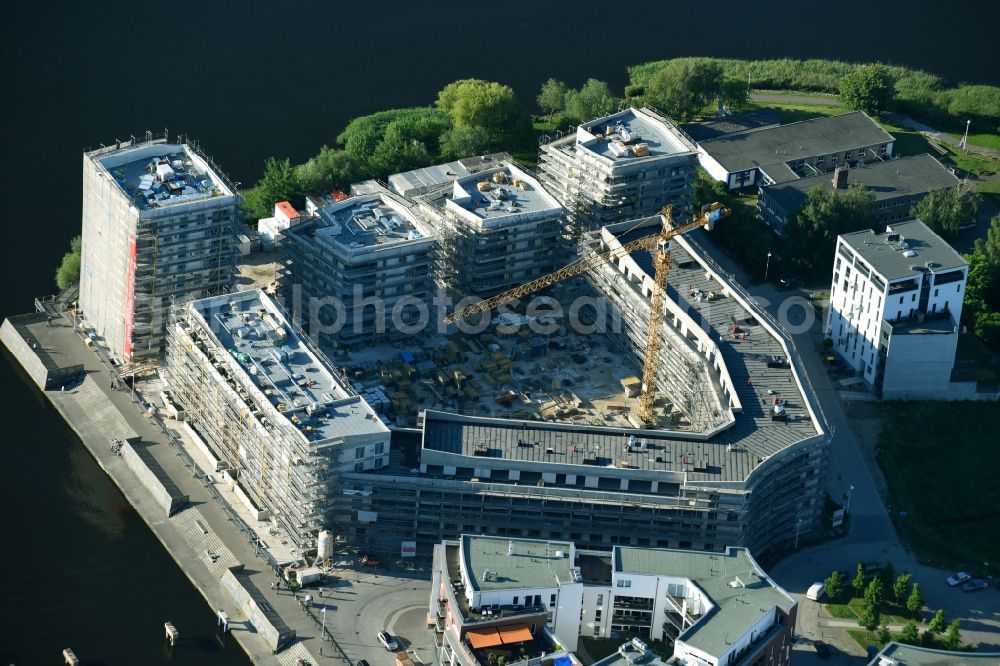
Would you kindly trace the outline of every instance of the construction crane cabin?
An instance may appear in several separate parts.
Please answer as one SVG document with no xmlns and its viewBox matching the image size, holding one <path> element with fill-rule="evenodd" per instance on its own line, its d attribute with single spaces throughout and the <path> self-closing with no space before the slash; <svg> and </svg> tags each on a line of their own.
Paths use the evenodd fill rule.
<svg viewBox="0 0 1000 666">
<path fill-rule="evenodd" d="M 445 323 L 453 323 L 473 315 L 488 312 L 494 308 L 535 293 L 555 284 L 640 250 L 650 251 L 653 256 L 654 274 L 654 286 L 652 292 L 638 414 L 640 419 L 647 427 L 654 425 L 655 389 L 658 369 L 657 358 L 662 346 L 661 330 L 668 273 L 670 269 L 670 248 L 672 239 L 699 227 L 711 230 L 716 222 L 730 214 L 730 210 L 716 201 L 705 206 L 689 220 L 675 227 L 671 205 L 661 211 L 662 228 L 657 232 L 626 243 L 612 250 L 584 257 L 555 271 L 493 297 L 465 307 L 445 317 Z"/>
</svg>

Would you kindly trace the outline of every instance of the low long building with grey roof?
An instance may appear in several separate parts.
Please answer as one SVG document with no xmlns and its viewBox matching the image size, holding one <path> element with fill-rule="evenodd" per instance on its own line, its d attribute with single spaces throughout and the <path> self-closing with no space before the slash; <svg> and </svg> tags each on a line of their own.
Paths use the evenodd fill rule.
<svg viewBox="0 0 1000 666">
<path fill-rule="evenodd" d="M 816 118 L 784 125 L 728 134 L 698 143 L 698 157 L 703 168 L 716 180 L 725 183 L 728 189 L 733 189 L 793 181 L 806 176 L 830 172 L 839 166 L 860 164 L 888 159 L 892 156 L 895 139 L 861 110 L 834 116 Z"/>
<path fill-rule="evenodd" d="M 900 643 L 893 641 L 888 644 L 868 662 L 868 666 L 995 666 L 1000 663 L 1000 652 L 974 652 L 942 650 Z"/>
<path fill-rule="evenodd" d="M 816 188 L 830 192 L 841 192 L 851 186 L 862 187 L 874 196 L 876 218 L 879 225 L 911 218 L 910 209 L 930 192 L 959 186 L 959 179 L 930 154 L 913 156 L 869 163 L 860 168 L 839 168 L 832 174 L 821 174 L 762 187 L 758 203 L 759 216 L 777 235 L 783 235 L 788 223 L 805 202 L 809 193 Z"/>
<path fill-rule="evenodd" d="M 772 580 L 745 548 L 728 548 L 720 552 L 615 546 L 607 551 L 579 551 L 572 542 L 462 535 L 458 541 L 445 541 L 435 546 L 429 614 L 443 637 L 440 662 L 473 666 L 482 649 L 502 645 L 526 629 L 533 635 L 551 631 L 562 646 L 575 650 L 580 637 L 618 638 L 625 644 L 619 652 L 628 664 L 647 663 L 648 641 L 658 641 L 673 653 L 665 663 L 751 664 L 762 658 L 769 664 L 788 665 L 798 603 Z"/>
</svg>

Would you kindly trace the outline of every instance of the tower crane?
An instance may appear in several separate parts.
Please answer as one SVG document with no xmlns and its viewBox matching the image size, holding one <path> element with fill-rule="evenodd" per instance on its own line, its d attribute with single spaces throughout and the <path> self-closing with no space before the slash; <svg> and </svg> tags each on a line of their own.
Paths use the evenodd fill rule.
<svg viewBox="0 0 1000 666">
<path fill-rule="evenodd" d="M 492 309 L 539 291 L 567 279 L 586 272 L 639 250 L 649 250 L 653 255 L 654 277 L 643 369 L 643 379 L 638 417 L 646 424 L 651 424 L 654 419 L 655 388 L 658 368 L 657 359 L 662 345 L 661 332 L 667 277 L 671 264 L 669 250 L 671 239 L 698 227 L 712 229 L 716 221 L 730 214 L 730 210 L 717 202 L 703 207 L 701 211 L 686 222 L 675 227 L 672 215 L 672 204 L 661 210 L 662 227 L 659 231 L 621 245 L 614 249 L 582 258 L 555 271 L 500 294 L 473 304 L 456 311 L 445 317 L 445 323 L 452 323 Z"/>
</svg>

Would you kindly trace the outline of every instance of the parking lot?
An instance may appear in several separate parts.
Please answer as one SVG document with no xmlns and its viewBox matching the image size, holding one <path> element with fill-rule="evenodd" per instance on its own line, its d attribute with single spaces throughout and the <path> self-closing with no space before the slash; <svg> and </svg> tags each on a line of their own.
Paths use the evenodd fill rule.
<svg viewBox="0 0 1000 666">
<path fill-rule="evenodd" d="M 333 579 L 323 589 L 322 594 L 316 589 L 310 590 L 314 597 L 314 606 L 317 611 L 326 608 L 326 625 L 353 664 L 364 658 L 372 666 L 395 666 L 394 654 L 385 649 L 378 641 L 377 632 L 387 630 L 417 665 L 433 663 L 434 638 L 426 623 L 429 602 L 430 576 L 429 571 L 409 571 L 397 569 L 352 567 L 335 570 Z M 332 648 L 324 651 L 325 660 L 333 664 Z"/>
</svg>

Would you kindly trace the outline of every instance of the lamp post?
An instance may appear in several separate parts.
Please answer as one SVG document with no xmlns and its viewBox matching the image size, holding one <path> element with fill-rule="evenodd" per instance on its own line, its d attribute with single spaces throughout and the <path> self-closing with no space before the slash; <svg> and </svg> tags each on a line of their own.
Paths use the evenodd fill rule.
<svg viewBox="0 0 1000 666">
<path fill-rule="evenodd" d="M 845 509 L 845 513 L 850 513 L 850 508 L 852 492 L 855 487 L 852 485 L 850 485 L 847 495 L 847 500 Z"/>
<path fill-rule="evenodd" d="M 960 147 L 963 151 L 967 151 L 967 141 L 969 129 L 970 128 L 971 120 L 966 120 L 966 127 L 965 132 L 963 138 L 960 143 Z"/>
<path fill-rule="evenodd" d="M 324 606 L 321 611 L 322 615 L 322 626 L 321 639 L 326 641 L 326 625 L 325 627 L 326 621 L 326 607 Z"/>
<path fill-rule="evenodd" d="M 799 539 L 800 527 L 802 520 L 801 518 L 797 518 L 796 527 L 795 539 L 794 543 L 793 550 L 797 550 L 798 546 Z"/>
<path fill-rule="evenodd" d="M 766 283 L 767 281 L 769 269 L 770 260 L 772 256 L 772 252 L 768 251 L 767 256 L 767 258 L 765 270 L 764 282 Z"/>
</svg>

